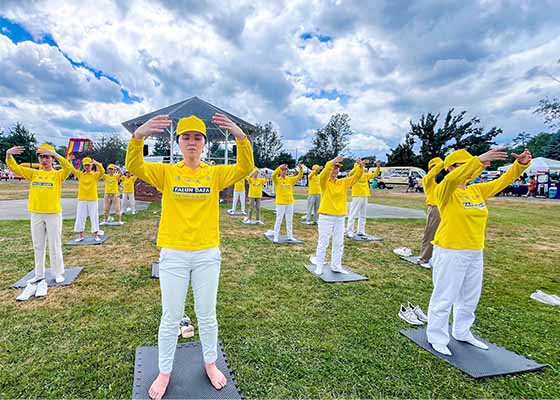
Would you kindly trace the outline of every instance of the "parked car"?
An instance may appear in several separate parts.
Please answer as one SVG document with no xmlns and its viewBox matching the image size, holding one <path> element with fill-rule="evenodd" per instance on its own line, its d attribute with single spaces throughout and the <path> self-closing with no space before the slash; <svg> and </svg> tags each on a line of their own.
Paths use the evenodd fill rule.
<svg viewBox="0 0 560 400">
<path fill-rule="evenodd" d="M 380 189 L 391 188 L 398 186 L 408 187 L 409 180 L 407 179 L 411 176 L 415 178 L 419 189 L 422 190 L 422 178 L 427 174 L 424 170 L 420 168 L 408 166 L 397 166 L 393 167 L 381 167 L 381 175 L 377 179 L 378 186 Z"/>
</svg>

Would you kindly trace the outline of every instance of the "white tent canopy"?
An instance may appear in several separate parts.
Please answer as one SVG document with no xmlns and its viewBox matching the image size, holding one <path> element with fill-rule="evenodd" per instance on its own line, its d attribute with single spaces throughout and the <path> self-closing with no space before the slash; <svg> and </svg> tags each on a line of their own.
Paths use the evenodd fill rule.
<svg viewBox="0 0 560 400">
<path fill-rule="evenodd" d="M 531 164 L 525 172 L 533 174 L 539 170 L 560 171 L 560 161 L 546 158 L 542 157 L 537 157 L 532 160 Z M 508 170 L 511 166 L 511 164 L 504 166 L 498 168 L 499 171 L 504 172 Z"/>
</svg>

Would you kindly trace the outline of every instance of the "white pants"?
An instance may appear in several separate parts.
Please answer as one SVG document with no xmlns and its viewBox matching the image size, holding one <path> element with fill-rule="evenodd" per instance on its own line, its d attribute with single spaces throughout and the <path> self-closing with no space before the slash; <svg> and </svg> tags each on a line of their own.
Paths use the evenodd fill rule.
<svg viewBox="0 0 560 400">
<path fill-rule="evenodd" d="M 91 232 L 95 233 L 99 231 L 98 200 L 86 201 L 78 200 L 77 205 L 77 210 L 74 231 L 80 233 L 85 231 L 85 227 L 87 218 L 89 216 L 91 227 Z"/>
<path fill-rule="evenodd" d="M 279 238 L 282 221 L 285 215 L 286 222 L 287 234 L 288 239 L 293 237 L 293 220 L 294 204 L 282 205 L 276 204 L 276 218 L 274 228 L 274 239 L 276 242 Z"/>
<path fill-rule="evenodd" d="M 129 206 L 131 209 L 132 213 L 136 213 L 135 204 L 135 197 L 134 192 L 130 192 L 132 193 L 123 193 L 123 200 L 122 211 L 125 212 Z"/>
<path fill-rule="evenodd" d="M 49 214 L 45 213 L 35 213 L 31 212 L 31 229 L 34 252 L 35 268 L 35 277 L 45 277 L 45 272 L 46 244 L 48 241 L 50 265 L 56 275 L 64 275 L 64 267 L 61 238 L 62 230 L 62 213 Z"/>
<path fill-rule="evenodd" d="M 356 217 L 358 220 L 358 227 L 357 234 L 365 234 L 366 217 L 367 213 L 368 197 L 363 196 L 359 197 L 352 197 L 346 230 L 349 234 L 354 232 L 354 224 Z"/>
<path fill-rule="evenodd" d="M 324 264 L 327 248 L 332 235 L 331 267 L 342 268 L 342 261 L 344 242 L 344 216 L 338 216 L 319 214 L 318 231 L 319 232 L 318 243 L 316 253 L 316 265 L 322 268 Z"/>
<path fill-rule="evenodd" d="M 162 303 L 162 315 L 158 335 L 158 359 L 160 372 L 167 374 L 171 372 L 177 343 L 179 323 L 184 314 L 184 305 L 190 283 L 192 283 L 194 298 L 194 307 L 197 319 L 200 339 L 202 346 L 204 362 L 208 364 L 217 361 L 217 349 L 218 327 L 216 316 L 216 303 L 220 272 L 221 256 L 220 249 L 216 247 L 210 249 L 194 251 L 187 251 L 162 248 L 160 254 L 159 275 Z"/>
<path fill-rule="evenodd" d="M 467 340 L 473 337 L 470 329 L 475 319 L 475 312 L 481 295 L 483 272 L 483 250 L 458 250 L 442 248 L 434 245 L 432 260 L 433 265 L 432 276 L 434 286 L 429 306 L 428 313 L 427 338 L 429 343 L 444 345 L 449 343 L 448 323 L 451 307 L 453 307 L 453 320 L 452 335 L 459 340 Z"/>
<path fill-rule="evenodd" d="M 308 195 L 307 202 L 307 211 L 306 220 L 310 222 L 313 220 L 315 222 L 318 222 L 318 211 L 320 204 L 320 194 L 317 194 L 313 195 Z M 313 214 L 313 219 L 312 219 L 311 215 Z"/>
<path fill-rule="evenodd" d="M 245 191 L 241 192 L 234 192 L 232 209 L 231 210 L 235 212 L 237 206 L 237 202 L 240 201 L 241 205 L 241 212 L 245 212 L 245 205 L 246 195 Z"/>
</svg>

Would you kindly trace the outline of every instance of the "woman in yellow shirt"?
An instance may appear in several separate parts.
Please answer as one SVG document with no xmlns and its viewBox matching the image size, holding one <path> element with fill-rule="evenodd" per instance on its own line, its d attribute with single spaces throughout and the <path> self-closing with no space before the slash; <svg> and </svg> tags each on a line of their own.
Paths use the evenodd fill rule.
<svg viewBox="0 0 560 400">
<path fill-rule="evenodd" d="M 366 237 L 366 232 L 365 231 L 367 211 L 368 200 L 371 195 L 371 191 L 369 185 L 369 181 L 380 175 L 381 171 L 380 168 L 381 164 L 378 159 L 376 162 L 376 169 L 367 173 L 364 173 L 360 179 L 352 187 L 352 200 L 350 206 L 350 210 L 347 223 L 346 233 L 349 238 L 354 237 L 354 224 L 356 219 L 358 219 L 357 236 Z M 368 162 L 365 159 L 364 165 Z"/>
<path fill-rule="evenodd" d="M 273 242 L 278 244 L 281 225 L 285 215 L 287 231 L 287 240 L 290 241 L 296 240 L 293 236 L 293 222 L 294 202 L 293 189 L 295 184 L 302 178 L 303 174 L 302 163 L 298 164 L 298 173 L 293 176 L 288 176 L 288 164 L 283 164 L 278 166 L 271 176 L 275 187 L 276 203 L 276 218 L 274 228 L 274 233 Z"/>
<path fill-rule="evenodd" d="M 249 205 L 248 216 L 244 220 L 244 222 L 251 222 L 252 213 L 254 208 L 256 211 L 256 219 L 255 223 L 260 225 L 264 224 L 263 223 L 260 218 L 260 213 L 262 194 L 262 189 L 263 185 L 267 183 L 267 178 L 259 178 L 259 169 L 255 168 L 251 174 L 247 179 L 249 186 L 249 191 L 248 195 L 249 199 Z"/>
<path fill-rule="evenodd" d="M 308 188 L 307 209 L 307 213 L 304 222 L 307 224 L 318 224 L 318 210 L 319 208 L 321 195 L 319 179 L 319 175 L 322 169 L 322 167 L 316 164 L 312 166 L 312 170 L 308 176 Z"/>
<path fill-rule="evenodd" d="M 338 174 L 342 165 L 343 157 L 339 156 L 331 161 L 327 162 L 323 170 L 320 175 L 321 195 L 321 203 L 319 209 L 319 216 L 318 227 L 319 235 L 316 253 L 315 266 L 316 264 L 315 274 L 322 275 L 327 246 L 332 237 L 331 271 L 346 274 L 349 272 L 342 268 L 342 261 L 344 241 L 344 220 L 347 213 L 347 193 L 349 188 L 357 182 L 362 177 L 363 171 L 363 161 L 357 160 L 351 173 L 348 177 L 339 179 Z"/>
<path fill-rule="evenodd" d="M 143 145 L 145 137 L 162 133 L 172 123 L 168 116 L 163 115 L 152 118 L 136 130 L 129 143 L 126 160 L 126 168 L 134 175 L 157 188 L 162 194 L 162 210 L 156 245 L 161 248 L 160 261 L 160 281 L 162 304 L 162 314 L 158 337 L 159 374 L 151 386 L 149 394 L 152 399 L 161 399 L 169 382 L 177 341 L 177 330 L 184 311 L 184 304 L 189 284 L 192 284 L 206 373 L 215 389 L 220 389 L 226 385 L 226 378 L 216 365 L 218 328 L 216 316 L 216 301 L 221 261 L 219 231 L 219 192 L 246 176 L 254 167 L 251 144 L 242 130 L 223 114 L 215 114 L 212 121 L 222 129 L 226 129 L 236 138 L 237 150 L 237 164 L 212 166 L 200 161 L 206 142 L 206 124 L 194 115 L 178 120 L 175 136 L 184 159 L 176 164 L 150 163 L 143 161 Z"/>
<path fill-rule="evenodd" d="M 121 177 L 123 184 L 123 201 L 122 210 L 127 211 L 129 207 L 133 216 L 136 212 L 135 205 L 135 183 L 138 177 L 131 175 L 130 171 L 126 171 L 125 176 Z"/>
<path fill-rule="evenodd" d="M 71 173 L 71 165 L 65 158 L 56 153 L 54 147 L 48 144 L 42 144 L 37 150 L 40 166 L 38 170 L 18 165 L 13 156 L 21 154 L 25 148 L 21 146 L 16 146 L 7 150 L 6 163 L 9 169 L 30 182 L 30 189 L 28 203 L 28 209 L 30 213 L 31 227 L 35 265 L 35 276 L 27 282 L 31 285 L 45 279 L 45 248 L 48 241 L 50 263 L 55 276 L 55 280 L 58 284 L 64 281 L 64 267 L 61 236 L 62 232 L 62 210 L 60 202 L 62 185 Z M 53 163 L 55 159 L 60 163 L 62 170 L 53 170 Z M 37 287 L 30 286 L 30 290 L 37 290 Z M 46 283 L 44 287 L 46 294 Z"/>
<path fill-rule="evenodd" d="M 103 175 L 103 179 L 105 180 L 104 209 L 104 220 L 101 225 L 107 224 L 111 208 L 114 204 L 115 214 L 117 217 L 117 222 L 119 225 L 123 225 L 119 189 L 119 183 L 121 180 L 121 176 L 117 170 L 117 166 L 113 164 L 109 164 L 107 168 L 108 173 Z"/>
<path fill-rule="evenodd" d="M 235 182 L 234 187 L 232 207 L 229 211 L 229 214 L 235 214 L 238 201 L 241 205 L 241 214 L 246 215 L 245 208 L 246 199 L 245 184 L 245 177 L 237 182 Z"/>
<path fill-rule="evenodd" d="M 486 345 L 475 338 L 471 332 L 471 327 L 475 320 L 475 312 L 481 295 L 483 276 L 483 252 L 488 212 L 486 201 L 502 190 L 521 175 L 530 164 L 531 154 L 527 149 L 521 154 L 511 154 L 516 160 L 508 171 L 498 179 L 485 183 L 467 185 L 482 169 L 484 164 L 496 160 L 505 160 L 508 154 L 502 149 L 495 149 L 474 158 L 465 150 L 454 151 L 445 158 L 444 166 L 450 173 L 436 186 L 435 197 L 441 218 L 434 240 L 432 280 L 434 286 L 430 301 L 428 313 L 427 338 L 434 350 L 446 355 L 452 355 L 447 346 L 449 342 L 448 323 L 451 306 L 454 312 L 452 335 L 456 340 L 463 341 L 482 349 L 489 349 Z"/>
</svg>

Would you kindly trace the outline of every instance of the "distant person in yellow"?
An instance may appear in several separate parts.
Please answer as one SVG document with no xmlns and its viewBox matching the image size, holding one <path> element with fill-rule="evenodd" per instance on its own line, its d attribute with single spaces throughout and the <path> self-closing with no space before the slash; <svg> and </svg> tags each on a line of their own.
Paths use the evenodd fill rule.
<svg viewBox="0 0 560 400">
<path fill-rule="evenodd" d="M 249 203 L 248 216 L 243 220 L 246 222 L 251 222 L 252 214 L 254 208 L 256 215 L 256 224 L 262 225 L 263 223 L 260 218 L 260 214 L 262 194 L 263 193 L 262 188 L 268 181 L 266 177 L 259 178 L 259 169 L 255 168 L 251 174 L 247 179 L 249 186 L 249 191 L 248 195 L 249 199 Z"/>
<path fill-rule="evenodd" d="M 234 186 L 233 200 L 232 207 L 229 211 L 233 215 L 236 211 L 238 200 L 241 204 L 241 212 L 244 216 L 246 214 L 245 209 L 246 198 L 245 185 L 245 178 L 235 183 Z"/>
<path fill-rule="evenodd" d="M 450 172 L 435 188 L 435 198 L 440 214 L 441 220 L 433 241 L 434 245 L 432 267 L 433 290 L 429 304 L 427 332 L 428 341 L 436 351 L 445 355 L 452 355 L 447 345 L 450 341 L 448 323 L 451 307 L 453 307 L 453 320 L 452 335 L 456 340 L 463 341 L 482 349 L 488 349 L 487 345 L 475 338 L 470 330 L 475 320 L 475 313 L 481 294 L 483 278 L 483 252 L 488 212 L 486 201 L 505 188 L 521 175 L 531 162 L 531 154 L 527 149 L 520 155 L 511 153 L 516 160 L 504 175 L 491 182 L 467 185 L 474 177 L 482 171 L 484 164 L 496 160 L 506 160 L 507 152 L 503 149 L 497 148 L 475 158 L 465 150 L 454 151 L 445 158 L 444 167 Z"/>
<path fill-rule="evenodd" d="M 271 176 L 275 187 L 276 203 L 276 218 L 274 228 L 273 242 L 278 243 L 279 241 L 279 237 L 282 221 L 285 215 L 286 220 L 287 234 L 287 240 L 291 241 L 295 240 L 293 233 L 293 223 L 294 201 L 293 191 L 294 185 L 303 177 L 303 170 L 301 162 L 298 166 L 298 173 L 293 176 L 288 176 L 288 164 L 283 164 L 278 166 Z"/>
<path fill-rule="evenodd" d="M 317 224 L 319 219 L 318 213 L 321 197 L 321 192 L 319 180 L 319 175 L 322 169 L 322 167 L 316 164 L 312 166 L 312 169 L 308 176 L 308 188 L 307 209 L 307 213 L 305 218 L 305 222 L 309 223 L 313 223 Z"/>
<path fill-rule="evenodd" d="M 432 241 L 434 237 L 440 222 L 440 217 L 435 196 L 435 190 L 437 185 L 436 178 L 444 168 L 444 161 L 439 157 L 435 157 L 428 162 L 428 172 L 422 180 L 422 184 L 426 199 L 425 203 L 427 207 L 427 217 L 418 264 L 423 267 L 430 269 L 431 267 L 430 261 L 432 257 L 433 249 Z"/>
<path fill-rule="evenodd" d="M 334 272 L 348 274 L 348 271 L 342 268 L 342 262 L 344 242 L 344 222 L 347 211 L 347 195 L 348 189 L 359 181 L 363 174 L 364 166 L 362 160 L 357 160 L 352 171 L 348 177 L 339 179 L 338 174 L 340 171 L 344 157 L 339 156 L 327 163 L 320 175 L 321 195 L 322 196 L 319 211 L 318 231 L 319 234 L 315 260 L 316 270 L 313 272 L 318 275 L 322 275 L 327 248 L 332 236 L 331 270 Z"/>
<path fill-rule="evenodd" d="M 136 214 L 135 201 L 135 183 L 138 177 L 131 175 L 130 171 L 126 171 L 125 175 L 121 179 L 123 183 L 123 200 L 122 211 L 128 212 L 129 208 L 132 214 Z"/>
<path fill-rule="evenodd" d="M 121 175 L 118 173 L 116 165 L 110 163 L 107 168 L 107 173 L 102 176 L 105 181 L 104 210 L 104 220 L 101 225 L 108 223 L 111 207 L 114 206 L 115 214 L 117 217 L 117 224 L 123 225 L 119 189 L 119 183 L 121 179 Z"/>
<path fill-rule="evenodd" d="M 97 186 L 98 182 L 106 172 L 101 164 L 89 157 L 85 157 L 81 160 L 85 171 L 79 171 L 72 166 L 72 172 L 78 180 L 78 196 L 76 216 L 74 231 L 79 233 L 79 237 L 75 239 L 75 242 L 80 242 L 84 240 L 84 234 L 86 222 L 89 215 L 91 227 L 91 232 L 95 234 L 95 241 L 101 241 L 101 232 L 99 228 L 98 199 Z M 93 171 L 93 165 L 95 165 L 97 170 Z"/>
<path fill-rule="evenodd" d="M 70 163 L 63 157 L 56 153 L 54 147 L 48 144 L 43 144 L 38 147 L 37 152 L 40 166 L 38 170 L 18 165 L 13 156 L 21 154 L 26 149 L 22 146 L 16 146 L 7 150 L 6 163 L 9 169 L 30 182 L 30 189 L 28 203 L 28 209 L 30 213 L 32 239 L 34 252 L 35 268 L 35 276 L 27 282 L 33 284 L 45 279 L 45 248 L 48 241 L 50 263 L 57 283 L 64 282 L 64 266 L 61 237 L 62 233 L 62 210 L 60 202 L 62 186 L 63 182 L 67 179 L 72 170 Z M 62 170 L 56 170 L 52 167 L 55 159 L 60 163 Z"/>
<path fill-rule="evenodd" d="M 352 199 L 347 224 L 346 233 L 349 238 L 354 237 L 354 224 L 356 219 L 358 219 L 357 236 L 366 236 L 365 228 L 366 222 L 368 200 L 371 194 L 371 191 L 369 185 L 369 181 L 380 175 L 381 171 L 380 169 L 381 163 L 378 159 L 376 162 L 376 169 L 367 173 L 363 173 L 361 178 L 352 186 Z M 364 160 L 364 165 L 366 165 L 368 160 Z"/>
<path fill-rule="evenodd" d="M 161 248 L 159 269 L 162 304 L 162 313 L 158 337 L 159 375 L 150 387 L 149 397 L 159 400 L 164 394 L 169 382 L 177 341 L 177 331 L 184 312 L 184 305 L 189 283 L 192 283 L 196 316 L 199 324 L 199 333 L 207 376 L 214 387 L 219 390 L 227 384 L 226 378 L 216 365 L 218 329 L 216 314 L 216 303 L 221 261 L 219 227 L 219 195 L 220 191 L 247 176 L 254 166 L 251 144 L 242 130 L 223 114 L 214 114 L 213 121 L 217 126 L 228 131 L 235 137 L 237 148 L 237 164 L 212 166 L 200 161 L 207 140 L 205 122 L 193 115 L 179 120 L 176 129 L 176 136 L 183 160 L 175 164 L 149 163 L 143 161 L 143 150 L 144 138 L 162 133 L 170 126 L 171 121 L 167 115 L 156 116 L 138 128 L 131 139 L 127 151 L 126 168 L 134 175 L 157 188 L 162 194 L 162 205 L 161 220 L 158 231 L 157 245 Z"/>
</svg>

